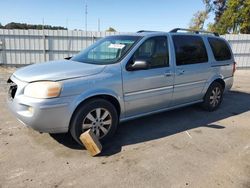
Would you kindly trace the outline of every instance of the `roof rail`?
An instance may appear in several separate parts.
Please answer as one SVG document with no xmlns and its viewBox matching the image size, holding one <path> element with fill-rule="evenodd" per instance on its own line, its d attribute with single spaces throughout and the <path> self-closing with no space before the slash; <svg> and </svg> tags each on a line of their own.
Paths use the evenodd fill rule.
<svg viewBox="0 0 250 188">
<path fill-rule="evenodd" d="M 149 32 L 157 32 L 155 31 L 144 30 L 140 30 L 135 33 Z"/>
<path fill-rule="evenodd" d="M 212 32 L 201 30 L 186 29 L 182 28 L 177 28 L 173 29 L 169 32 L 172 33 L 177 33 L 179 31 L 187 31 L 192 32 L 197 34 L 201 33 L 205 33 L 212 34 L 216 36 L 218 36 L 220 35 L 216 32 Z"/>
</svg>

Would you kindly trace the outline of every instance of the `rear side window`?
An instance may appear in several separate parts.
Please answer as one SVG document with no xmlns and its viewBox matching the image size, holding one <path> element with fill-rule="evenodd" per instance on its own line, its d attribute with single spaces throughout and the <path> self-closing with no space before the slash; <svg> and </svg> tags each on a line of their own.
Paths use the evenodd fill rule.
<svg viewBox="0 0 250 188">
<path fill-rule="evenodd" d="M 208 61 L 208 57 L 206 49 L 203 41 L 201 37 L 197 36 L 196 36 L 176 35 L 174 37 L 173 35 L 174 48 L 175 46 L 176 62 L 177 66 L 180 65 L 186 65 L 191 64 L 204 63 Z"/>
<path fill-rule="evenodd" d="M 216 61 L 220 61 L 227 60 L 231 59 L 231 53 L 229 48 L 225 41 L 220 39 L 212 38 L 208 38 L 209 43 L 212 49 L 214 56 L 216 60 Z"/>
</svg>

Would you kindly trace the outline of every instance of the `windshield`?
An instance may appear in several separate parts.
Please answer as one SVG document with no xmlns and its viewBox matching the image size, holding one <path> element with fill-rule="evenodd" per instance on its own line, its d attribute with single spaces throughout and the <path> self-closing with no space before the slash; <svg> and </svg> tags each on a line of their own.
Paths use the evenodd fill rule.
<svg viewBox="0 0 250 188">
<path fill-rule="evenodd" d="M 131 48 L 141 37 L 137 36 L 110 36 L 103 39 L 102 39 L 92 45 L 78 54 L 72 57 L 71 60 L 85 63 L 98 64 L 102 65 L 104 64 L 108 64 L 115 63 L 127 53 Z"/>
</svg>

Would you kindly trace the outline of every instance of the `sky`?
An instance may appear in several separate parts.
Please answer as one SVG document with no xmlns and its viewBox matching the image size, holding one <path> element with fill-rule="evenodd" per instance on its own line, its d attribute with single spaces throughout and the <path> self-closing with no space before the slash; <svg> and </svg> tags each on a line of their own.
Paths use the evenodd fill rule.
<svg viewBox="0 0 250 188">
<path fill-rule="evenodd" d="M 110 27 L 112 27 L 121 32 L 134 32 L 140 30 L 151 30 L 168 31 L 177 27 L 188 27 L 193 14 L 199 10 L 204 10 L 204 5 L 201 0 L 122 0 L 0 0 L 0 23 L 4 25 L 10 22 L 16 22 L 34 24 L 42 24 L 43 22 L 47 25 L 60 26 L 66 27 L 70 29 L 80 29 L 85 30 L 85 5 L 86 3 L 88 8 L 87 21 L 87 29 L 93 31 L 98 31 L 98 19 L 100 19 L 100 30 L 103 31 Z M 209 20 L 212 21 L 213 18 L 210 16 Z"/>
</svg>

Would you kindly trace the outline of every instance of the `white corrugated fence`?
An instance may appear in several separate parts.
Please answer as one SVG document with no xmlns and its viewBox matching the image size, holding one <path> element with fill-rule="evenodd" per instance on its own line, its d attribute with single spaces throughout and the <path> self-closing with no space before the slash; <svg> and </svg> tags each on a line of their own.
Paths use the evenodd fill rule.
<svg viewBox="0 0 250 188">
<path fill-rule="evenodd" d="M 69 56 L 73 55 L 82 50 L 97 40 L 101 38 L 109 35 L 120 34 L 119 32 L 93 32 L 62 30 L 15 30 L 0 29 L 0 64 L 26 64 L 37 63 L 52 60 L 62 59 Z"/>
<path fill-rule="evenodd" d="M 242 67 L 242 68 L 246 67 L 250 67 L 250 34 L 229 34 L 222 36 L 227 40 L 228 40 L 232 48 L 233 53 L 234 53 L 235 60 L 237 64 L 237 67 Z"/>
<path fill-rule="evenodd" d="M 124 34 L 126 33 L 112 32 L 92 32 L 64 30 L 16 30 L 0 29 L 0 65 L 3 64 L 8 65 L 25 64 L 38 63 L 46 61 L 53 60 L 62 59 L 66 57 L 71 56 L 82 50 L 97 40 L 101 38 L 109 35 L 118 34 Z M 224 35 L 223 37 L 227 39 L 230 43 L 232 47 L 235 58 L 237 63 L 237 67 L 250 67 L 250 35 L 244 34 L 237 35 Z"/>
</svg>

